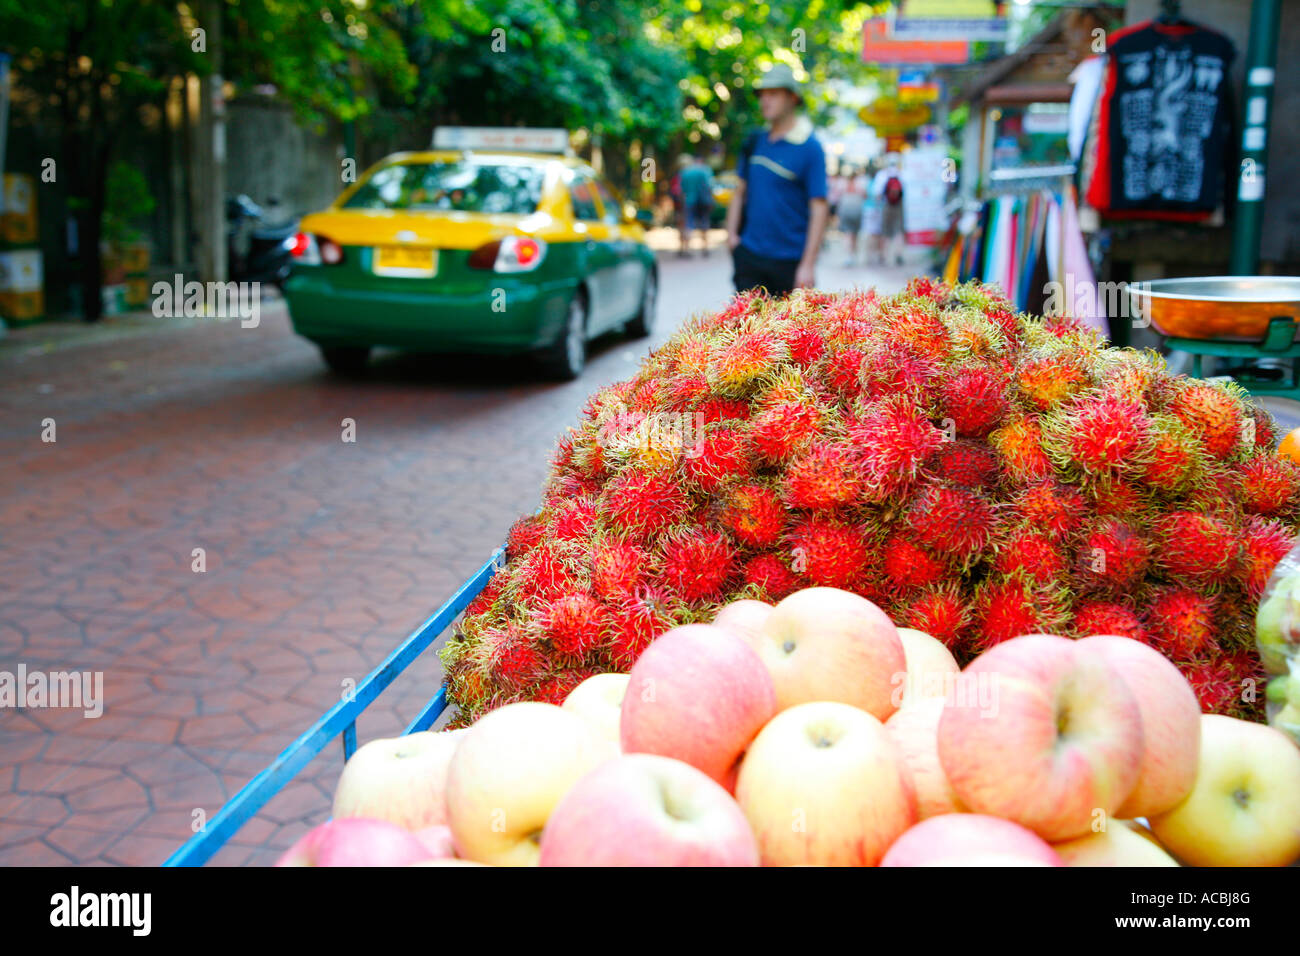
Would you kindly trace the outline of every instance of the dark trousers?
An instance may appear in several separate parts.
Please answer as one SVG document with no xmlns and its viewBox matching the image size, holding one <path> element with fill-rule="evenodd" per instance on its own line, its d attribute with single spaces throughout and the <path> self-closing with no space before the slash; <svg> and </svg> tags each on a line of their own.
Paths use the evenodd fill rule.
<svg viewBox="0 0 1300 956">
<path fill-rule="evenodd" d="M 740 243 L 733 252 L 734 273 L 733 280 L 738 293 L 762 286 L 774 297 L 786 295 L 793 291 L 796 271 L 799 263 L 799 259 L 787 260 L 773 259 L 755 254 Z"/>
</svg>

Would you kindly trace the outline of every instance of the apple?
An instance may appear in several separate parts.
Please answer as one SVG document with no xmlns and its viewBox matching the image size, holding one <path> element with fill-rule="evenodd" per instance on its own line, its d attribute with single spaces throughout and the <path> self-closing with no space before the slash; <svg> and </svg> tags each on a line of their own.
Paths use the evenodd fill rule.
<svg viewBox="0 0 1300 956">
<path fill-rule="evenodd" d="M 606 673 L 595 675 L 585 680 L 570 692 L 560 707 L 565 710 L 576 714 L 589 722 L 591 726 L 617 746 L 620 738 L 619 726 L 623 701 L 630 678 L 627 674 Z"/>
<path fill-rule="evenodd" d="M 490 711 L 473 725 L 457 747 L 448 772 L 447 791 L 448 819 L 458 857 L 498 865 L 536 865 L 541 833 L 551 811 L 573 784 L 596 766 L 617 755 L 617 748 L 579 716 L 547 703 L 518 702 Z"/>
<path fill-rule="evenodd" d="M 474 861 L 464 860 L 452 857 L 448 857 L 421 861 L 410 865 L 416 867 L 445 867 L 450 866 L 459 867 L 463 866 L 472 867 L 478 867 L 487 866 L 487 864 L 479 863 Z"/>
<path fill-rule="evenodd" d="M 916 820 L 913 792 L 891 739 L 880 720 L 863 710 L 840 702 L 824 701 L 799 704 L 779 713 L 758 734 L 741 763 L 735 795 L 757 837 L 764 865 L 876 865 L 890 844 Z"/>
<path fill-rule="evenodd" d="M 1218 715 L 1202 715 L 1200 759 L 1195 787 L 1183 802 L 1168 812 L 1150 820 L 1151 829 L 1164 847 L 1185 863 L 1197 866 L 1283 866 L 1300 859 L 1300 752 L 1284 733 L 1270 726 Z"/>
<path fill-rule="evenodd" d="M 779 710 L 812 701 L 834 701 L 858 707 L 883 721 L 898 708 L 893 702 L 894 676 L 906 672 L 906 657 L 895 626 L 878 606 L 863 597 L 836 588 L 816 587 L 794 592 L 776 605 L 753 644 L 773 678 Z"/>
<path fill-rule="evenodd" d="M 315 827 L 293 844 L 275 863 L 275 867 L 378 867 L 405 866 L 430 858 L 430 851 L 415 834 L 388 821 L 352 817 L 343 819 L 332 819 Z"/>
<path fill-rule="evenodd" d="M 908 829 L 889 848 L 880 865 L 888 867 L 946 866 L 1062 866 L 1064 862 L 1048 843 L 1030 830 L 1004 819 L 979 814 L 957 813 L 932 817 Z"/>
<path fill-rule="evenodd" d="M 603 764 L 582 778 L 557 805 L 547 823 L 541 840 L 541 866 L 758 866 L 759 846 L 742 811 L 730 794 L 703 772 L 679 760 L 651 754 L 629 754 Z"/>
<path fill-rule="evenodd" d="M 633 666 L 621 713 L 621 742 L 624 753 L 647 753 L 676 758 L 701 770 L 729 791 L 733 789 L 735 766 L 754 736 L 776 712 L 776 697 L 770 676 L 755 650 L 740 636 L 711 624 L 692 624 L 671 629 L 650 644 Z"/>
<path fill-rule="evenodd" d="M 941 764 L 958 799 L 972 812 L 1005 818 L 1031 829 L 1052 843 L 1088 834 L 1098 810 L 1111 818 L 1132 792 L 1139 774 L 1144 744 L 1140 707 L 1120 674 L 1100 654 L 1080 642 L 1053 635 L 1027 635 L 999 643 L 975 659 L 957 679 L 939 722 L 937 741 Z"/>
<path fill-rule="evenodd" d="M 1137 784 L 1116 813 L 1123 818 L 1149 817 L 1167 811 L 1184 799 L 1195 784 L 1200 742 L 1200 705 L 1194 690 L 1175 665 L 1156 649 L 1139 641 L 1120 636 L 1100 635 L 1085 638 L 1077 642 L 1079 647 L 1097 651 L 1123 678 L 1140 709 L 1144 743 Z"/>
<path fill-rule="evenodd" d="M 447 770 L 454 752 L 466 730 L 440 732 L 424 731 L 399 737 L 374 739 L 360 747 L 346 763 L 335 792 L 332 813 L 334 819 L 357 817 L 386 820 L 413 832 L 446 822 L 445 791 Z"/>
<path fill-rule="evenodd" d="M 918 819 L 949 813 L 963 812 L 965 808 L 961 804 L 947 779 L 939 759 L 937 741 L 937 729 L 945 704 L 944 699 L 931 697 L 912 701 L 891 716 L 885 724 L 915 791 Z"/>
<path fill-rule="evenodd" d="M 1069 867 L 1176 867 L 1180 865 L 1152 839 L 1147 838 L 1120 820 L 1111 820 L 1107 829 L 1067 841 L 1057 843 L 1052 846 Z"/>
<path fill-rule="evenodd" d="M 727 604 L 718 612 L 713 622 L 714 626 L 721 627 L 749 640 L 755 639 L 774 609 L 772 605 L 761 601 L 750 599 L 742 599 Z"/>
<path fill-rule="evenodd" d="M 946 696 L 955 676 L 960 673 L 960 667 L 951 653 L 943 643 L 927 633 L 911 628 L 898 628 L 897 632 L 904 651 L 905 661 L 905 674 L 894 676 L 893 702 L 900 707 L 920 699 Z"/>
<path fill-rule="evenodd" d="M 428 850 L 430 858 L 435 859 L 453 857 L 455 853 L 454 839 L 450 827 L 445 824 L 438 824 L 414 832 Z"/>
</svg>

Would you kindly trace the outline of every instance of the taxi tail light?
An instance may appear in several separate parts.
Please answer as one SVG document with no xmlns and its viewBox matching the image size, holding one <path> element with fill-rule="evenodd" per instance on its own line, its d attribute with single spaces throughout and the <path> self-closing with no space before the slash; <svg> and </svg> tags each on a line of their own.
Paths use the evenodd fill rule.
<svg viewBox="0 0 1300 956">
<path fill-rule="evenodd" d="M 321 265 L 321 253 L 315 238 L 309 234 L 299 232 L 289 241 L 289 250 L 292 256 L 300 265 Z"/>
<path fill-rule="evenodd" d="M 337 243 L 329 239 L 319 236 L 318 241 L 319 254 L 322 262 L 327 265 L 335 265 L 341 263 L 343 259 L 343 251 L 341 246 Z"/>
<path fill-rule="evenodd" d="M 531 271 L 540 266 L 546 254 L 546 243 L 542 240 L 527 236 L 508 236 L 481 246 L 470 255 L 468 264 L 471 268 L 488 269 L 501 273 L 515 273 Z"/>
</svg>

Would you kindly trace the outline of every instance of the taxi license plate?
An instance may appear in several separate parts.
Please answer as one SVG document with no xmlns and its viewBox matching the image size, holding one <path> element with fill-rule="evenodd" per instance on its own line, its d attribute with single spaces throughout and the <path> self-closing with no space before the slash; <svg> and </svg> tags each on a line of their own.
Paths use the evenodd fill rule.
<svg viewBox="0 0 1300 956">
<path fill-rule="evenodd" d="M 431 277 L 435 275 L 437 263 L 437 250 L 433 249 L 398 246 L 379 246 L 374 249 L 373 272 L 378 275 L 417 277 Z"/>
</svg>

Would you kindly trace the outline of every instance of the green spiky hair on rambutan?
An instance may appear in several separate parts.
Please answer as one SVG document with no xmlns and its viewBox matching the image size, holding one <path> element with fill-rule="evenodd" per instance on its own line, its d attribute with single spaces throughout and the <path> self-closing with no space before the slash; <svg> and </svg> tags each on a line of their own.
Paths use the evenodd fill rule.
<svg viewBox="0 0 1300 956">
<path fill-rule="evenodd" d="M 721 605 L 743 597 L 775 602 L 801 587 L 838 586 L 876 601 L 897 624 L 933 633 L 965 664 L 981 649 L 1029 630 L 1068 634 L 1117 633 L 1149 642 L 1200 683 L 1204 699 L 1247 717 L 1243 702 L 1221 690 L 1253 669 L 1249 637 L 1261 589 L 1300 528 L 1300 469 L 1276 456 L 1277 426 L 1239 387 L 1174 376 L 1154 354 L 1111 348 L 1079 321 L 1022 316 L 993 287 L 917 280 L 896 296 L 799 290 L 781 300 L 750 293 L 687 321 L 626 380 L 598 389 L 557 442 L 538 511 L 509 527 L 505 565 L 471 603 L 441 653 L 458 724 L 515 699 L 560 700 L 585 674 L 626 669 L 667 628 L 711 618 Z"/>
</svg>

